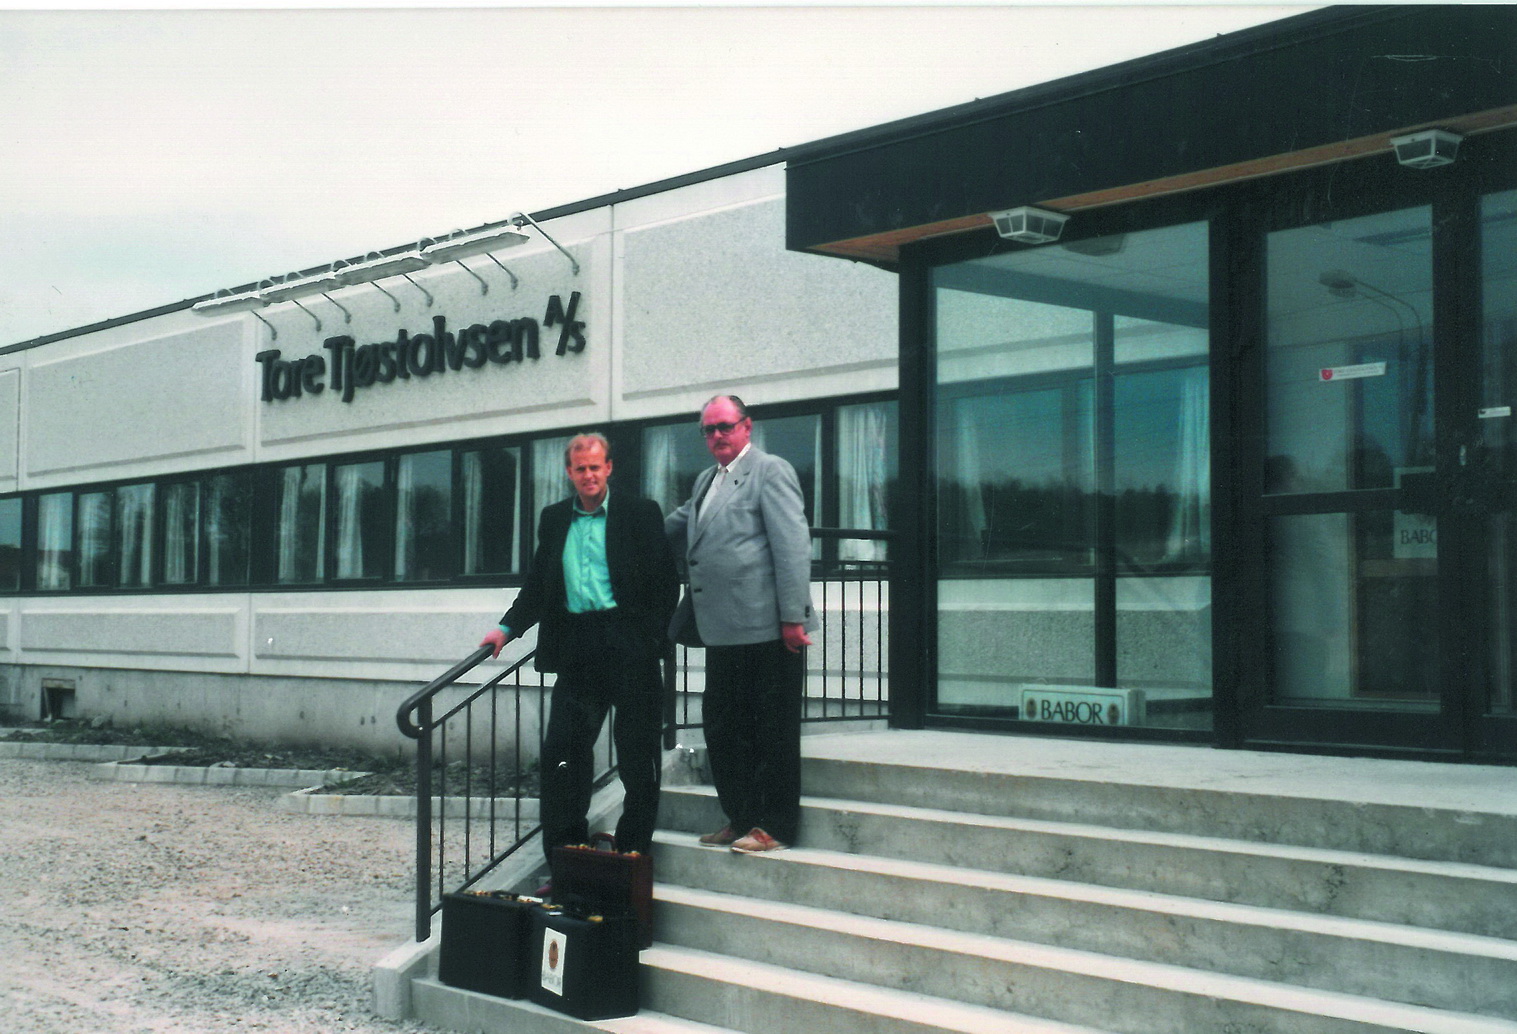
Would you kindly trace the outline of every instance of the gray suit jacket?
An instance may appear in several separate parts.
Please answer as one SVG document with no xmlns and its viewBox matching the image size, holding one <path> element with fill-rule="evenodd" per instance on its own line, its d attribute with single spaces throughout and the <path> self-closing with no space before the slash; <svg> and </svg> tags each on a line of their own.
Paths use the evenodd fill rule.
<svg viewBox="0 0 1517 1034">
<path fill-rule="evenodd" d="M 691 498 L 665 519 L 665 529 L 677 554 L 686 557 L 690 600 L 701 640 L 708 646 L 740 645 L 780 639 L 780 623 L 803 623 L 809 632 L 820 626 L 810 599 L 811 543 L 798 476 L 787 461 L 751 446 L 730 472 L 728 483 L 712 502 L 712 511 L 697 518 L 698 505 L 717 472 L 715 465 L 699 474 Z M 678 631 L 684 614 L 677 614 L 671 625 L 671 637 Z"/>
</svg>

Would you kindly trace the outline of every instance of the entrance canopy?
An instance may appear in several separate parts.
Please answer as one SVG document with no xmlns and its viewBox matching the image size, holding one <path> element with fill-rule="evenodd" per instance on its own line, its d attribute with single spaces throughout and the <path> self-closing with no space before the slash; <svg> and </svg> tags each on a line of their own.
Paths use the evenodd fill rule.
<svg viewBox="0 0 1517 1034">
<path fill-rule="evenodd" d="M 1517 7 L 1451 4 L 1435 7 L 1338 7 L 1321 10 L 1144 58 L 797 148 L 788 162 L 788 248 L 893 265 L 905 243 L 990 226 L 990 213 L 1025 205 L 1069 212 L 1392 151 L 1390 137 L 1431 127 L 1469 135 L 1517 125 Z"/>
</svg>

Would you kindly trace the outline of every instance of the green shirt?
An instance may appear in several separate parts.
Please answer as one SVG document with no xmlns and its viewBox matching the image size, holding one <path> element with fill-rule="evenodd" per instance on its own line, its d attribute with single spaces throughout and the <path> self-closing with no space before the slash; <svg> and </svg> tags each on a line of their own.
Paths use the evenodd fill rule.
<svg viewBox="0 0 1517 1034">
<path fill-rule="evenodd" d="M 573 515 L 563 549 L 562 559 L 568 612 L 575 614 L 614 608 L 616 603 L 612 590 L 605 545 L 607 510 L 609 503 L 609 490 L 598 509 L 586 514 L 580 507 L 577 495 L 573 499 Z M 507 625 L 500 625 L 508 638 L 515 635 Z"/>
<path fill-rule="evenodd" d="M 590 514 L 583 511 L 576 495 L 573 504 L 573 515 L 563 551 L 563 563 L 567 608 L 570 613 L 581 613 L 611 609 L 616 606 L 606 556 L 606 530 L 609 489 L 600 506 Z"/>
</svg>

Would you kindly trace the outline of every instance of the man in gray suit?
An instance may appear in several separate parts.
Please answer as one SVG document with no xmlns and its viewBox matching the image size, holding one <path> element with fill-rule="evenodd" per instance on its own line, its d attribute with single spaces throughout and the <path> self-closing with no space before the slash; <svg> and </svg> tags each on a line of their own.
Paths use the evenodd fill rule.
<svg viewBox="0 0 1517 1034">
<path fill-rule="evenodd" d="M 691 499 L 665 518 L 665 529 L 677 553 L 686 557 L 689 581 L 688 608 L 683 607 L 670 626 L 675 639 L 689 642 L 690 620 L 706 648 L 706 685 L 703 702 L 705 733 L 716 791 L 727 820 L 722 830 L 700 837 L 701 844 L 746 853 L 783 849 L 795 840 L 800 812 L 800 723 L 804 676 L 804 649 L 818 623 L 810 601 L 811 545 L 799 480 L 792 465 L 751 445 L 752 422 L 741 399 L 720 394 L 703 406 L 700 429 L 717 464 L 697 477 Z"/>
</svg>

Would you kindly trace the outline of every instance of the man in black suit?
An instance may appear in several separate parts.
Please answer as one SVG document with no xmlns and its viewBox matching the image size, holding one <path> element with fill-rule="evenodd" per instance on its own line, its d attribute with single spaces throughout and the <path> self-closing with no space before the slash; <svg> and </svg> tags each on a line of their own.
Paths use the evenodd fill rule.
<svg viewBox="0 0 1517 1034">
<path fill-rule="evenodd" d="M 540 625 L 535 663 L 539 671 L 557 673 L 541 760 L 541 816 L 544 850 L 550 861 L 554 846 L 588 841 L 587 815 L 592 793 L 594 745 L 609 707 L 615 706 L 613 735 L 625 797 L 616 835 L 619 851 L 649 851 L 655 827 L 661 774 L 661 683 L 658 664 L 680 587 L 677 570 L 658 505 L 648 500 L 608 492 L 612 467 L 609 442 L 597 433 L 573 437 L 565 450 L 566 471 L 576 493 L 541 510 L 535 555 L 525 585 L 499 624 L 480 644 L 499 648 L 535 625 Z"/>
</svg>

